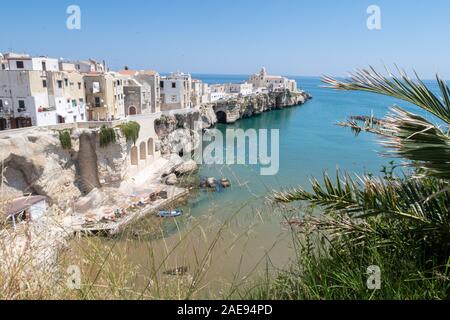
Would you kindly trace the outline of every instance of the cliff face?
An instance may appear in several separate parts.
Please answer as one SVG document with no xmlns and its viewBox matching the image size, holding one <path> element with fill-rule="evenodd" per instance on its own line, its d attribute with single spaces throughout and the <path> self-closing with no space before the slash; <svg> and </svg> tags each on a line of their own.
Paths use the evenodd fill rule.
<svg viewBox="0 0 450 320">
<path fill-rule="evenodd" d="M 301 92 L 292 92 L 288 90 L 279 92 L 263 93 L 254 96 L 242 97 L 233 99 L 215 102 L 210 104 L 210 108 L 212 108 L 216 114 L 219 122 L 228 123 L 232 123 L 242 118 L 251 117 L 251 116 L 275 109 L 280 109 L 300 105 L 304 103 L 311 98 L 307 93 Z"/>
<path fill-rule="evenodd" d="M 191 130 L 194 130 L 194 121 L 201 121 L 203 129 L 210 128 L 219 122 L 224 123 L 232 123 L 242 118 L 245 118 L 271 110 L 297 106 L 303 104 L 312 97 L 306 92 L 292 92 L 286 90 L 281 92 L 263 93 L 254 96 L 240 97 L 235 99 L 223 100 L 201 106 L 200 109 L 193 112 L 167 116 L 165 115 L 155 121 L 155 130 L 161 141 L 161 148 L 162 154 L 178 153 L 180 144 L 184 146 L 185 151 L 190 151 L 195 144 L 194 137 Z"/>
<path fill-rule="evenodd" d="M 67 150 L 62 148 L 58 131 L 36 128 L 20 132 L 13 132 L 9 135 L 3 134 L 0 139 L 0 170 L 3 174 L 3 182 L 0 189 L 3 198 L 9 199 L 28 194 L 35 194 L 47 196 L 52 204 L 56 204 L 61 208 L 70 207 L 73 200 L 105 184 L 121 181 L 128 169 L 127 155 L 131 145 L 117 132 L 117 142 L 105 148 L 100 148 L 98 130 L 73 130 L 71 134 L 72 140 L 72 148 Z"/>
</svg>

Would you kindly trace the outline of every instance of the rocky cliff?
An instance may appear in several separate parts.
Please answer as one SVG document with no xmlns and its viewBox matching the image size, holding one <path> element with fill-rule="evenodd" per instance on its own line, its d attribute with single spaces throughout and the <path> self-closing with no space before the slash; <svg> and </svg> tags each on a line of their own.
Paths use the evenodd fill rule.
<svg viewBox="0 0 450 320">
<path fill-rule="evenodd" d="M 281 92 L 263 93 L 252 96 L 242 97 L 238 97 L 234 99 L 222 100 L 212 103 L 202 105 L 199 110 L 173 115 L 164 115 L 155 121 L 155 130 L 161 142 L 161 150 L 162 154 L 178 153 L 180 144 L 184 146 L 185 151 L 190 151 L 195 144 L 193 132 L 195 121 L 201 121 L 203 129 L 210 128 L 219 122 L 224 123 L 232 123 L 240 119 L 245 118 L 268 111 L 301 105 L 312 97 L 306 92 L 293 92 L 286 90 Z"/>
<path fill-rule="evenodd" d="M 104 148 L 100 148 L 98 130 L 82 129 L 74 129 L 70 132 L 72 147 L 65 150 L 61 144 L 58 131 L 40 128 L 36 128 L 19 132 L 3 133 L 0 139 L 0 163 L 3 180 L 1 184 L 2 199 L 14 198 L 26 194 L 35 194 L 47 196 L 52 204 L 56 204 L 61 208 L 69 208 L 73 200 L 103 185 L 121 181 L 128 169 L 127 158 L 131 144 L 125 138 L 120 136 L 120 130 L 116 130 L 117 134 L 117 142 Z"/>
</svg>

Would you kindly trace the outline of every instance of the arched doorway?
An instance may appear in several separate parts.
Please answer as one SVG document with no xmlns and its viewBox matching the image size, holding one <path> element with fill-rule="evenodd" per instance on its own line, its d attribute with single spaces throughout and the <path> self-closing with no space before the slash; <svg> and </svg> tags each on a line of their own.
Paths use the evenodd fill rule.
<svg viewBox="0 0 450 320">
<path fill-rule="evenodd" d="M 139 151 L 140 155 L 140 159 L 142 160 L 146 160 L 147 153 L 146 150 L 146 144 L 147 143 L 143 142 L 141 143 L 139 148 L 141 149 Z"/>
<path fill-rule="evenodd" d="M 129 115 L 135 115 L 137 114 L 137 110 L 136 107 L 132 106 L 130 106 L 129 109 Z"/>
<path fill-rule="evenodd" d="M 149 138 L 147 144 L 148 151 L 148 155 L 152 156 L 153 154 L 154 156 L 154 142 L 153 138 Z"/>
<path fill-rule="evenodd" d="M 223 111 L 220 111 L 216 112 L 217 119 L 219 123 L 227 123 L 227 116 L 225 112 Z"/>
<path fill-rule="evenodd" d="M 131 165 L 133 165 L 137 166 L 138 164 L 138 148 L 135 146 L 134 145 L 131 149 Z"/>
</svg>

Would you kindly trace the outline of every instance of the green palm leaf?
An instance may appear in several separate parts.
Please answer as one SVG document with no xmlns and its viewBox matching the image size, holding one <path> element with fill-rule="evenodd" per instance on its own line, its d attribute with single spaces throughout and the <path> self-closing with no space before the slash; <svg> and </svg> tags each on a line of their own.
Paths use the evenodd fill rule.
<svg viewBox="0 0 450 320">
<path fill-rule="evenodd" d="M 405 72 L 399 71 L 400 77 L 393 76 L 391 73 L 389 78 L 379 73 L 372 67 L 368 69 L 358 70 L 350 76 L 350 80 L 340 81 L 328 76 L 323 77 L 323 82 L 329 85 L 326 87 L 342 90 L 365 91 L 394 97 L 414 104 L 433 114 L 448 124 L 450 124 L 450 90 L 445 81 L 438 76 L 436 77 L 442 97 L 438 97 L 416 76 L 417 80 L 412 80 Z"/>
</svg>

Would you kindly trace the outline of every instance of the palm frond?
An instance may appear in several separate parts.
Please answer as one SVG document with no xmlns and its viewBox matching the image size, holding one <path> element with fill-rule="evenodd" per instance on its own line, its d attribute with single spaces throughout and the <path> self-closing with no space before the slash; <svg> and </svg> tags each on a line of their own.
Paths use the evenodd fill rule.
<svg viewBox="0 0 450 320">
<path fill-rule="evenodd" d="M 384 139 L 381 144 L 389 149 L 391 155 L 411 160 L 425 175 L 446 179 L 450 179 L 450 137 L 438 127 L 419 115 L 414 114 L 397 107 L 394 107 L 391 114 L 388 115 L 383 125 Z"/>
<path fill-rule="evenodd" d="M 367 69 L 358 70 L 353 74 L 350 75 L 350 79 L 345 81 L 340 81 L 328 76 L 323 77 L 322 81 L 328 85 L 327 87 L 339 90 L 363 91 L 375 93 L 393 97 L 409 102 L 416 105 L 433 114 L 448 124 L 450 124 L 450 89 L 444 80 L 437 75 L 436 77 L 439 87 L 441 97 L 436 96 L 424 83 L 416 74 L 416 80 L 412 80 L 404 71 L 399 70 L 399 76 L 395 76 L 391 74 L 387 77 L 376 71 L 372 66 Z"/>
<path fill-rule="evenodd" d="M 398 107 L 392 107 L 389 115 L 384 119 L 372 119 L 372 117 L 365 117 L 361 116 L 348 118 L 350 119 L 345 122 L 338 123 L 339 126 L 348 127 L 357 135 L 362 131 L 367 132 L 374 133 L 382 137 L 381 144 L 388 149 L 387 156 L 407 159 L 424 174 L 430 176 L 434 176 L 439 178 L 450 179 L 450 136 L 438 127 L 421 116 L 412 113 Z"/>
<path fill-rule="evenodd" d="M 442 192 L 447 185 L 445 181 L 433 178 L 416 179 L 412 178 L 387 181 L 380 178 L 365 176 L 354 179 L 348 175 L 337 174 L 337 178 L 334 182 L 329 175 L 325 172 L 323 184 L 319 183 L 317 179 L 310 180 L 312 191 L 307 191 L 301 187 L 273 193 L 270 200 L 276 203 L 288 203 L 298 201 L 306 201 L 313 205 L 321 207 L 326 214 L 344 214 L 354 218 L 365 218 L 373 216 L 385 216 L 409 220 L 424 226 L 431 227 L 444 228 L 450 232 L 450 213 L 448 209 L 450 204 L 450 192 Z M 435 197 L 430 198 L 433 193 Z"/>
</svg>

